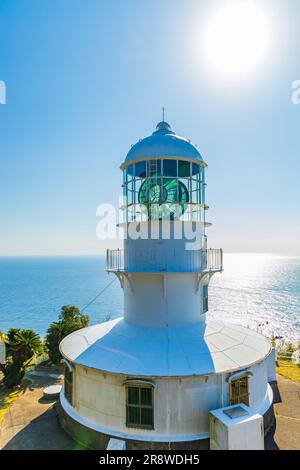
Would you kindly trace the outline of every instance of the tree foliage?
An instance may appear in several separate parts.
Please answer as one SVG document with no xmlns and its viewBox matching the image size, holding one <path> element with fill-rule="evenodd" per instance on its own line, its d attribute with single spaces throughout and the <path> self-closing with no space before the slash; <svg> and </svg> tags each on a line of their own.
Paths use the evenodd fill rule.
<svg viewBox="0 0 300 470">
<path fill-rule="evenodd" d="M 0 332 L 0 341 L 5 342 L 6 342 L 7 338 L 6 334 L 1 331 Z"/>
<path fill-rule="evenodd" d="M 75 331 L 82 328 L 88 326 L 89 322 L 89 316 L 82 314 L 78 308 L 74 306 L 63 306 L 60 313 L 58 321 L 51 323 L 47 331 L 45 339 L 45 345 L 47 349 L 50 359 L 52 363 L 58 365 L 61 361 L 62 357 L 59 349 L 59 345 L 63 338 Z"/>
<path fill-rule="evenodd" d="M 43 351 L 43 345 L 39 336 L 33 330 L 27 329 L 21 329 L 11 328 L 6 335 L 1 336 L 6 344 L 6 364 L 0 365 L 0 369 L 4 375 L 4 384 L 9 388 L 13 387 L 20 384 L 25 374 L 27 368 L 34 356 L 40 355 Z"/>
</svg>

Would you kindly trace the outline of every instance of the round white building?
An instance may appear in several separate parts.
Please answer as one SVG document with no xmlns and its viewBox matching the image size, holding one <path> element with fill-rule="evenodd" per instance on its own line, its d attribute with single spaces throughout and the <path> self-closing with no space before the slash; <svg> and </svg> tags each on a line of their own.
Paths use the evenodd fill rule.
<svg viewBox="0 0 300 470">
<path fill-rule="evenodd" d="M 117 276 L 124 293 L 124 317 L 74 332 L 62 341 L 60 348 L 66 364 L 65 384 L 60 397 L 60 415 L 62 424 L 76 439 L 93 448 L 105 448 L 111 437 L 125 440 L 128 448 L 156 449 L 171 448 L 206 448 L 209 442 L 209 411 L 239 403 L 245 404 L 251 413 L 259 413 L 265 416 L 265 427 L 269 425 L 272 414 L 272 393 L 268 381 L 271 346 L 268 340 L 258 333 L 240 326 L 206 319 L 208 307 L 208 284 L 212 275 L 223 270 L 222 250 L 207 249 L 205 212 L 208 208 L 205 203 L 205 163 L 197 149 L 190 141 L 175 134 L 167 122 L 160 122 L 152 135 L 141 140 L 131 148 L 121 168 L 123 172 L 124 210 L 125 217 L 122 226 L 125 234 L 124 249 L 107 251 L 107 270 Z"/>
</svg>

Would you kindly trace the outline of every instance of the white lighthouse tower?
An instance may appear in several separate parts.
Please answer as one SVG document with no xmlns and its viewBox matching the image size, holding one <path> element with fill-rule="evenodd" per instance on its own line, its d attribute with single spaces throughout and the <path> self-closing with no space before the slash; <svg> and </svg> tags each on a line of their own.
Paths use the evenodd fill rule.
<svg viewBox="0 0 300 470">
<path fill-rule="evenodd" d="M 212 275 L 223 270 L 222 249 L 207 249 L 205 212 L 208 208 L 205 202 L 205 163 L 196 147 L 187 139 L 175 134 L 167 122 L 159 122 L 152 135 L 141 140 L 131 148 L 123 164 L 124 218 L 122 225 L 125 235 L 123 250 L 107 250 L 107 270 L 117 276 L 124 293 L 124 317 L 77 331 L 64 339 L 61 344 L 61 351 L 66 363 L 65 385 L 61 395 L 61 419 L 64 426 L 76 439 L 94 448 L 105 448 L 112 437 L 126 441 L 127 448 L 159 449 L 168 448 L 202 448 L 208 446 L 210 434 L 209 425 L 209 411 L 241 403 L 250 415 L 261 413 L 267 427 L 271 414 L 272 395 L 268 380 L 268 359 L 271 348 L 268 340 L 258 333 L 237 325 L 207 319 L 208 303 L 208 284 Z"/>
</svg>

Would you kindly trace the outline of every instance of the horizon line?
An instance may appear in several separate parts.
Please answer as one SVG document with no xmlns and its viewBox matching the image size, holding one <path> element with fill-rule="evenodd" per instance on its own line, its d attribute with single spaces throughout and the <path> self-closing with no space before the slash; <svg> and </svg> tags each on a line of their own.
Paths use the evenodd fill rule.
<svg viewBox="0 0 300 470">
<path fill-rule="evenodd" d="M 96 253 L 74 253 L 70 254 L 66 253 L 54 254 L 0 254 L 0 258 L 32 258 L 69 257 L 89 257 L 104 256 L 106 255 L 106 251 L 102 252 Z M 287 257 L 289 256 L 296 257 L 300 257 L 300 254 L 294 253 L 272 252 L 260 251 L 262 252 L 254 251 L 229 251 L 227 252 L 223 250 L 224 255 L 258 255 L 279 256 L 283 256 Z"/>
</svg>

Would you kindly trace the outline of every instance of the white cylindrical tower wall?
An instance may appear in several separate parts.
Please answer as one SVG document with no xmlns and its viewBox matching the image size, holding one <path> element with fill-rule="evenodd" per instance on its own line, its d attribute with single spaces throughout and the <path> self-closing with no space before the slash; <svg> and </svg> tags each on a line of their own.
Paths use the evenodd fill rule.
<svg viewBox="0 0 300 470">
<path fill-rule="evenodd" d="M 154 272 L 158 271 L 179 272 L 201 272 L 206 269 L 204 249 L 206 249 L 206 241 L 203 223 L 199 222 L 163 221 L 150 221 L 148 222 L 133 222 L 123 226 L 126 235 L 124 242 L 124 267 L 126 271 L 137 272 Z"/>
<path fill-rule="evenodd" d="M 124 319 L 130 323 L 150 327 L 163 327 L 184 325 L 205 321 L 203 294 L 203 288 L 199 281 L 196 273 L 171 273 L 134 273 L 124 279 Z"/>
</svg>

